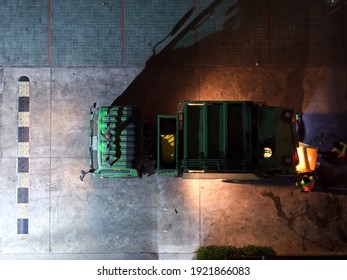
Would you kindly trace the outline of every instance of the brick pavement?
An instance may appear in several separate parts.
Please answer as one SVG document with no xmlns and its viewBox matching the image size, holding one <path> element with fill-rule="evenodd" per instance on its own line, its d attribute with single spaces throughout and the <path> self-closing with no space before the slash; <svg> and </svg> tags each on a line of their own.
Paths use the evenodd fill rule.
<svg viewBox="0 0 347 280">
<path fill-rule="evenodd" d="M 171 50 L 175 64 L 212 65 L 221 65 L 234 67 L 251 66 L 257 64 L 292 66 L 311 64 L 325 65 L 338 64 L 345 61 L 344 51 L 346 42 L 346 21 L 347 7 L 342 7 L 331 14 L 325 1 L 278 1 L 268 0 L 260 1 L 244 0 L 179 0 L 175 1 L 163 0 L 148 1 L 130 0 L 91 0 L 79 1 L 59 0 L 15 1 L 3 0 L 0 11 L 0 29 L 2 36 L 0 43 L 0 65 L 15 66 L 143 66 L 152 54 L 153 46 L 166 36 L 185 14 L 193 8 L 194 12 L 176 35 L 211 4 L 217 3 L 216 7 L 200 22 L 185 33 L 179 41 L 174 44 Z M 155 49 L 160 52 L 174 37 L 170 37 Z M 180 54 L 185 51 L 183 56 L 175 54 Z M 195 42 L 199 42 L 197 49 Z M 191 59 L 193 53 L 195 59 Z"/>
</svg>

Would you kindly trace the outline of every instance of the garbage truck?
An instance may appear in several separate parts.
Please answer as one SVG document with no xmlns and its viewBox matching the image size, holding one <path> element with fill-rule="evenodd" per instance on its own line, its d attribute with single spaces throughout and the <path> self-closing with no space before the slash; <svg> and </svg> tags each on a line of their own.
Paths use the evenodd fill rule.
<svg viewBox="0 0 347 280">
<path fill-rule="evenodd" d="M 317 150 L 310 146 L 299 142 L 297 129 L 297 114 L 294 109 L 268 105 L 249 101 L 209 101 L 192 100 L 179 103 L 176 115 L 157 115 L 154 150 L 149 153 L 156 155 L 154 160 L 155 172 L 161 176 L 178 176 L 187 179 L 257 180 L 269 176 L 294 176 L 302 172 L 309 172 L 314 170 L 317 157 Z M 142 175 L 144 163 L 149 160 L 146 151 L 150 146 L 146 140 L 143 119 L 138 109 L 130 106 L 98 107 L 94 103 L 90 110 L 90 164 L 89 171 L 81 171 L 81 181 L 87 173 L 91 173 L 95 176 L 102 178 L 138 177 Z"/>
</svg>

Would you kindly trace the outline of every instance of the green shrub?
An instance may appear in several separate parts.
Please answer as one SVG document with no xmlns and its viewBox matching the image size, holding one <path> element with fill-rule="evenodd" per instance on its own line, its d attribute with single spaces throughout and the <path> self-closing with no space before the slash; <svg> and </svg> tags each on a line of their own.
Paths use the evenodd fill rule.
<svg viewBox="0 0 347 280">
<path fill-rule="evenodd" d="M 210 245 L 212 246 L 203 247 L 199 248 L 197 252 L 197 260 L 221 260 L 237 258 L 260 258 L 264 256 L 267 257 L 271 256 L 275 256 L 275 252 L 273 248 L 268 246 L 263 246 L 249 245 L 239 248 L 232 246 L 222 246 Z"/>
<path fill-rule="evenodd" d="M 254 257 L 271 256 L 275 256 L 275 252 L 273 248 L 269 246 L 260 246 L 252 245 L 248 245 L 241 248 L 240 247 L 240 252 L 241 256 L 246 257 Z"/>
<path fill-rule="evenodd" d="M 224 259 L 228 256 L 234 256 L 234 257 L 238 255 L 238 250 L 236 247 L 232 246 L 217 246 L 211 245 L 213 246 L 202 247 L 198 249 L 197 254 L 197 259 L 202 260 L 219 260 Z"/>
</svg>

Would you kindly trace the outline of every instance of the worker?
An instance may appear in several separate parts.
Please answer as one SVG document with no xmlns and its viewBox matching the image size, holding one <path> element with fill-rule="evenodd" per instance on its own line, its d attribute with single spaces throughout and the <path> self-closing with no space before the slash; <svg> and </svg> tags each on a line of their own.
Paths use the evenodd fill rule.
<svg viewBox="0 0 347 280">
<path fill-rule="evenodd" d="M 327 151 L 318 151 L 318 154 L 323 155 L 321 156 L 327 160 L 330 160 L 340 158 L 345 158 L 346 151 L 347 147 L 347 144 L 343 141 L 339 141 L 341 142 L 335 142 L 332 144 L 333 148 L 331 150 Z"/>
<path fill-rule="evenodd" d="M 331 151 L 333 153 L 336 155 L 336 158 L 344 158 L 346 153 L 347 145 L 345 142 L 341 141 L 339 142 L 335 142 L 333 143 L 333 147 Z"/>
<path fill-rule="evenodd" d="M 301 182 L 296 182 L 296 186 L 301 187 L 302 191 L 305 192 L 309 192 L 314 188 L 315 184 L 315 180 L 313 176 L 312 175 L 308 176 L 309 175 L 304 175 L 300 181 Z"/>
</svg>

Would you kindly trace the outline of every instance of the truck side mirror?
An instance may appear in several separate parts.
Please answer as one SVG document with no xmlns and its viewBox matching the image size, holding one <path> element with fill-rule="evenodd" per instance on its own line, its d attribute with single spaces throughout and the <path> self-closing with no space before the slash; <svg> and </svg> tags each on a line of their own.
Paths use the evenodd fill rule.
<svg viewBox="0 0 347 280">
<path fill-rule="evenodd" d="M 86 174 L 87 173 L 83 170 L 81 170 L 80 180 L 83 181 L 84 177 Z"/>
<path fill-rule="evenodd" d="M 96 107 L 96 103 L 94 101 L 94 103 L 90 108 L 90 114 L 93 114 L 93 109 L 97 108 Z"/>
</svg>

